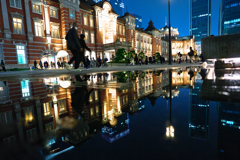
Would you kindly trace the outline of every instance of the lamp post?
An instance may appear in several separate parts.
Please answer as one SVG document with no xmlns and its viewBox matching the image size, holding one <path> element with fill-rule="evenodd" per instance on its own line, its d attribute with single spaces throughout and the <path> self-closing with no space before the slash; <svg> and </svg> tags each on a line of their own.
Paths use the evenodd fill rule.
<svg viewBox="0 0 240 160">
<path fill-rule="evenodd" d="M 172 63 L 172 56 L 171 43 L 171 29 L 170 16 L 170 0 L 168 0 L 168 5 L 169 19 L 169 65 L 173 64 Z"/>
<path fill-rule="evenodd" d="M 170 68 L 169 73 L 169 83 L 170 97 L 170 124 L 167 128 L 166 126 L 166 136 L 169 137 L 173 138 L 174 136 L 174 127 L 172 125 L 172 111 L 171 113 L 172 107 L 172 71 Z"/>
</svg>

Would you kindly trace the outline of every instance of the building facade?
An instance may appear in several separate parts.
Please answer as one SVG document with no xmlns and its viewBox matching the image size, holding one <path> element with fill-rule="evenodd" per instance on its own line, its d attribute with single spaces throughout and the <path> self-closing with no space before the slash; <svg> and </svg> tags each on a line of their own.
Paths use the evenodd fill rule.
<svg viewBox="0 0 240 160">
<path fill-rule="evenodd" d="M 196 41 L 201 41 L 201 39 L 211 35 L 211 24 L 212 12 L 211 10 L 212 4 L 211 0 L 190 0 L 190 35 L 194 35 L 196 37 Z"/>
<path fill-rule="evenodd" d="M 239 13 L 240 7 L 240 1 L 238 0 L 222 0 L 221 7 L 220 5 L 219 24 L 219 31 L 220 35 L 227 35 L 231 34 L 240 33 L 240 11 Z"/>
<path fill-rule="evenodd" d="M 7 68 L 11 69 L 18 68 L 27 68 L 33 66 L 34 60 L 45 62 L 55 62 L 55 66 L 57 61 L 68 61 L 71 57 L 70 51 L 67 50 L 65 37 L 73 22 L 77 22 L 78 28 L 78 34 L 85 34 L 86 38 L 86 42 L 92 52 L 90 54 L 87 50 L 85 54 L 95 59 L 100 56 L 101 57 L 106 56 L 110 61 L 115 53 L 119 48 L 125 48 L 127 51 L 134 50 L 138 53 L 142 51 L 148 56 L 151 56 L 155 53 L 161 51 L 161 32 L 154 27 L 152 21 L 150 21 L 149 26 L 146 30 L 136 28 L 135 17 L 127 13 L 120 17 L 114 10 L 111 4 L 107 1 L 103 1 L 96 3 L 93 1 L 77 1 L 73 0 L 69 1 L 59 0 L 44 1 L 40 0 L 12 1 L 2 0 L 0 6 L 2 10 L 0 17 L 0 58 L 4 60 Z"/>
</svg>

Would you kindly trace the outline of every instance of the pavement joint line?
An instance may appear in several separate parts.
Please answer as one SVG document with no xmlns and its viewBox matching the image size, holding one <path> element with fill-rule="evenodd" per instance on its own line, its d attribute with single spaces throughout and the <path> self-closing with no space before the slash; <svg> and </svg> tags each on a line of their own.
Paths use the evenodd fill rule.
<svg viewBox="0 0 240 160">
<path fill-rule="evenodd" d="M 89 70 L 87 70 L 83 68 L 79 68 L 83 71 L 69 71 L 65 69 L 61 69 L 41 70 L 37 70 L 17 71 L 13 71 L 0 73 L 0 78 L 8 78 L 30 76 L 38 77 L 39 76 L 43 77 L 49 75 L 55 76 L 57 75 L 61 76 L 62 75 L 66 75 L 73 74 L 71 75 L 96 73 L 107 72 L 118 72 L 125 71 L 144 70 L 150 70 L 169 69 L 175 69 L 185 67 L 195 67 L 200 66 L 202 65 L 198 63 L 192 64 L 188 64 L 185 63 L 181 64 L 171 64 L 173 65 L 165 64 L 150 65 L 138 66 L 118 66 L 108 67 L 96 68 L 92 68 Z"/>
</svg>

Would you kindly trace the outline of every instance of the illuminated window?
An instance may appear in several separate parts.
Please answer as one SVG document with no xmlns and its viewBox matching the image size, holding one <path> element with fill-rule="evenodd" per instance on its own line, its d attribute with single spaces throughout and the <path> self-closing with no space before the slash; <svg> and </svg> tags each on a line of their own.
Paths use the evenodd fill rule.
<svg viewBox="0 0 240 160">
<path fill-rule="evenodd" d="M 30 139 L 37 136 L 37 132 L 36 128 L 32 128 L 34 129 L 28 130 L 26 131 L 27 135 L 27 137 L 30 141 Z"/>
<path fill-rule="evenodd" d="M 46 132 L 50 131 L 54 129 L 53 122 L 52 122 L 45 124 L 45 126 Z"/>
<path fill-rule="evenodd" d="M 144 88 L 145 85 L 144 80 L 142 80 L 142 85 Z"/>
<path fill-rule="evenodd" d="M 96 106 L 96 108 L 95 106 L 96 116 L 99 116 L 99 106 Z"/>
<path fill-rule="evenodd" d="M 90 27 L 94 27 L 93 16 L 90 16 Z"/>
<path fill-rule="evenodd" d="M 134 33 L 132 29 L 131 32 L 132 37 Z"/>
<path fill-rule="evenodd" d="M 69 9 L 69 13 L 70 19 L 75 19 L 75 10 L 73 9 Z"/>
<path fill-rule="evenodd" d="M 59 112 L 63 112 L 66 111 L 67 107 L 66 109 L 66 99 L 60 99 L 62 100 L 58 100 Z"/>
<path fill-rule="evenodd" d="M 32 122 L 34 119 L 33 115 L 34 117 L 34 111 L 33 107 L 26 107 L 24 108 L 25 120 L 27 122 Z"/>
<path fill-rule="evenodd" d="M 47 116 L 51 114 L 51 109 L 52 103 L 50 102 L 46 102 L 48 103 L 43 103 L 44 111 L 44 116 Z"/>
<path fill-rule="evenodd" d="M 41 9 L 41 5 L 33 4 L 32 5 L 32 11 L 35 13 L 42 13 Z"/>
<path fill-rule="evenodd" d="M 96 89 L 95 94 L 95 101 L 98 101 L 98 91 Z"/>
<path fill-rule="evenodd" d="M 89 102 L 93 102 L 93 97 L 92 92 L 89 96 Z"/>
<path fill-rule="evenodd" d="M 50 17 L 57 18 L 58 18 L 58 10 L 55 8 L 50 8 Z"/>
<path fill-rule="evenodd" d="M 136 94 L 134 94 L 134 101 L 136 98 Z"/>
<path fill-rule="evenodd" d="M 120 24 L 119 31 L 120 29 L 120 33 L 122 36 L 122 26 Z"/>
<path fill-rule="evenodd" d="M 125 96 L 123 96 L 123 105 L 125 105 L 126 101 L 125 100 Z"/>
<path fill-rule="evenodd" d="M 16 141 L 16 136 L 13 136 L 3 139 L 4 144 L 10 146 L 14 145 Z"/>
<path fill-rule="evenodd" d="M 8 111 L 10 112 L 0 113 L 0 124 L 7 124 L 11 122 L 12 122 L 12 111 Z"/>
<path fill-rule="evenodd" d="M 43 31 L 43 26 L 42 22 L 38 21 L 37 20 L 34 24 L 35 28 L 35 36 L 42 37 L 44 36 Z"/>
<path fill-rule="evenodd" d="M 16 34 L 23 34 L 23 29 L 22 18 L 13 18 L 13 33 Z"/>
<path fill-rule="evenodd" d="M 88 134 L 86 130 L 85 132 L 85 136 L 89 135 Z"/>
<path fill-rule="evenodd" d="M 27 64 L 26 59 L 26 57 L 25 46 L 17 45 L 16 48 L 17 50 L 18 64 Z"/>
<path fill-rule="evenodd" d="M 88 26 L 88 19 L 87 15 L 84 15 L 84 25 Z"/>
<path fill-rule="evenodd" d="M 125 35 L 125 27 L 123 27 L 123 35 Z"/>
<path fill-rule="evenodd" d="M 89 43 L 89 32 L 87 31 L 85 31 L 85 42 L 88 43 Z"/>
<path fill-rule="evenodd" d="M 128 103 L 128 95 L 126 95 L 126 103 Z"/>
<path fill-rule="evenodd" d="M 23 80 L 25 81 L 21 81 L 22 96 L 23 98 L 30 97 L 30 91 L 29 80 Z"/>
<path fill-rule="evenodd" d="M 90 111 L 91 117 L 95 116 L 94 115 L 94 108 L 91 108 Z"/>
<path fill-rule="evenodd" d="M 123 42 L 123 38 L 120 38 L 120 41 Z"/>
<path fill-rule="evenodd" d="M 132 38 L 132 48 L 135 48 L 134 43 L 134 38 Z"/>
<path fill-rule="evenodd" d="M 52 38 L 59 38 L 59 26 L 53 25 L 51 25 L 51 28 Z"/>
<path fill-rule="evenodd" d="M 10 6 L 13 7 L 17 8 L 21 8 L 21 0 L 10 0 Z"/>
<path fill-rule="evenodd" d="M 93 43 L 94 45 L 95 41 L 95 35 L 92 31 L 91 34 L 91 43 Z"/>
</svg>

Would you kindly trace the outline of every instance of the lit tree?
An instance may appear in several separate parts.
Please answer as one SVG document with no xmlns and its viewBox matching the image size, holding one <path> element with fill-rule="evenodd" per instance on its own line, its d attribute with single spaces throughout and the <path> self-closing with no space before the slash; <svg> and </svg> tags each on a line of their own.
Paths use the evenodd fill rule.
<svg viewBox="0 0 240 160">
<path fill-rule="evenodd" d="M 124 48 L 120 48 L 122 49 L 118 49 L 116 53 L 115 61 L 118 62 L 123 61 L 123 59 L 125 59 L 126 52 Z"/>
</svg>

